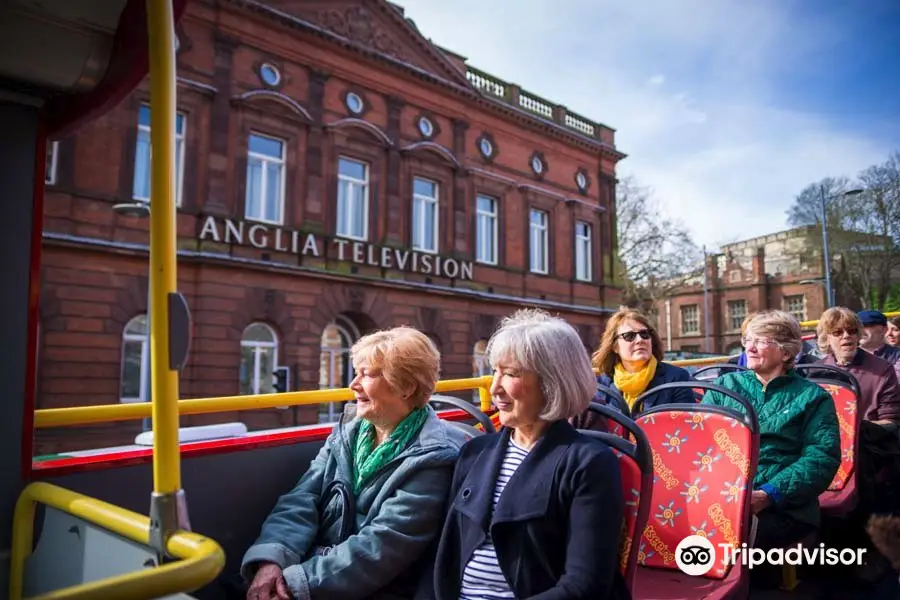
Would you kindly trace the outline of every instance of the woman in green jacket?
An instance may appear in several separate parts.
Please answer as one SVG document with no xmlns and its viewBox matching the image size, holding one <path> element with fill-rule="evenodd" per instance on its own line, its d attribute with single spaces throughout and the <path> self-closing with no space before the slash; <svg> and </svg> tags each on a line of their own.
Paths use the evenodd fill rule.
<svg viewBox="0 0 900 600">
<path fill-rule="evenodd" d="M 798 375 L 793 369 L 795 358 L 801 347 L 801 329 L 796 319 L 785 311 L 769 310 L 758 314 L 749 322 L 742 342 L 747 354 L 749 370 L 720 376 L 716 383 L 745 397 L 752 403 L 758 416 L 760 429 L 760 454 L 751 499 L 751 510 L 758 520 L 754 547 L 763 549 L 780 548 L 795 543 L 816 529 L 820 523 L 818 496 L 828 488 L 840 464 L 840 438 L 836 410 L 830 394 L 818 385 Z M 725 406 L 741 410 L 739 403 L 709 390 L 704 396 L 703 403 Z"/>
</svg>

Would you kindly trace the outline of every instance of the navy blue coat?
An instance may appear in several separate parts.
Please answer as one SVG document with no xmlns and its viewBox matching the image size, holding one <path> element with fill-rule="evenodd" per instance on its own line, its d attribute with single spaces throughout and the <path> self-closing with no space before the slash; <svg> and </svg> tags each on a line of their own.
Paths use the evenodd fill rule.
<svg viewBox="0 0 900 600">
<path fill-rule="evenodd" d="M 665 390 L 647 397 L 642 408 L 644 410 L 657 406 L 676 403 L 698 403 L 697 399 L 690 388 L 675 389 Z M 680 367 L 663 362 L 659 362 L 656 371 L 647 388 L 649 390 L 667 383 L 692 380 L 688 371 Z M 570 421 L 577 429 L 589 429 L 603 431 L 608 430 L 605 418 L 593 412 L 586 411 Z M 609 405 L 620 410 L 619 401 L 608 394 L 598 390 L 593 400 L 599 403 Z M 598 385 L 603 385 L 618 391 L 611 377 L 601 374 L 597 379 Z"/>
<path fill-rule="evenodd" d="M 458 600 L 465 564 L 489 531 L 495 546 L 499 564 L 516 597 L 537 600 L 604 600 L 630 597 L 619 569 L 617 556 L 623 519 L 624 504 L 619 466 L 610 448 L 601 442 L 579 434 L 565 420 L 552 423 L 509 481 L 494 512 L 492 508 L 494 488 L 511 433 L 508 428 L 498 433 L 474 438 L 464 446 L 454 472 L 448 510 L 435 561 L 433 598 L 440 600 Z"/>
</svg>

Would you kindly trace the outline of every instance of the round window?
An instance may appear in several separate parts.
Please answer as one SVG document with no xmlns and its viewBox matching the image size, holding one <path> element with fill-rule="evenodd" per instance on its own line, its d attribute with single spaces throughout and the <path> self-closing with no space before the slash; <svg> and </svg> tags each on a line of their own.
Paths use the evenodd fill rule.
<svg viewBox="0 0 900 600">
<path fill-rule="evenodd" d="M 539 156 L 535 156 L 532 158 L 531 165 L 533 170 L 536 174 L 540 174 L 543 172 L 544 166 Z"/>
<path fill-rule="evenodd" d="M 485 157 L 489 157 L 492 155 L 493 149 L 492 145 L 489 139 L 483 137 L 480 141 L 480 150 Z"/>
<path fill-rule="evenodd" d="M 434 132 L 434 127 L 430 120 L 425 117 L 421 117 L 419 121 L 418 126 L 420 132 L 423 136 L 428 137 L 432 136 Z"/>
<path fill-rule="evenodd" d="M 281 80 L 281 74 L 277 67 L 271 64 L 265 63 L 260 68 L 260 74 L 261 78 L 266 85 L 273 87 L 278 85 Z"/>
<path fill-rule="evenodd" d="M 353 92 L 349 92 L 346 97 L 346 105 L 349 110 L 354 114 L 359 114 L 363 111 L 364 105 L 362 98 L 357 94 Z"/>
<path fill-rule="evenodd" d="M 576 175 L 576 182 L 579 188 L 583 190 L 587 187 L 587 178 L 584 173 L 579 171 Z"/>
</svg>

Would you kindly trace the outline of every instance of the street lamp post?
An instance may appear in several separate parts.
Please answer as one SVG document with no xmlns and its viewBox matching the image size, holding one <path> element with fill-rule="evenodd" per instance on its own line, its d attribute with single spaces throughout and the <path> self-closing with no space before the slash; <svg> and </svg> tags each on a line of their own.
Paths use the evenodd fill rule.
<svg viewBox="0 0 900 600">
<path fill-rule="evenodd" d="M 146 328 L 146 344 L 141 357 L 142 362 L 143 386 L 142 390 L 145 402 L 150 402 L 152 398 L 152 383 L 150 359 L 150 326 L 151 278 L 148 270 L 147 291 L 147 308 L 145 324 Z M 147 203 L 137 201 L 129 203 L 115 204 L 112 209 L 117 215 L 142 219 L 150 217 L 150 207 Z M 145 417 L 142 421 L 142 431 L 149 431 L 151 427 L 150 419 Z"/>
<path fill-rule="evenodd" d="M 826 294 L 826 308 L 832 307 L 834 303 L 833 298 L 833 294 L 831 280 L 830 255 L 827 222 L 827 199 L 825 193 L 824 186 L 820 186 L 821 203 L 822 213 L 822 226 L 823 248 L 824 263 Z"/>
<path fill-rule="evenodd" d="M 828 198 L 825 193 L 825 188 L 823 184 L 820 189 L 822 216 L 822 226 L 823 248 L 826 294 L 826 309 L 832 307 L 835 302 L 831 278 L 830 257 L 829 243 L 827 223 L 827 204 Z M 854 189 L 831 197 L 830 199 L 834 199 L 847 196 L 857 195 L 865 191 L 861 189 Z"/>
</svg>

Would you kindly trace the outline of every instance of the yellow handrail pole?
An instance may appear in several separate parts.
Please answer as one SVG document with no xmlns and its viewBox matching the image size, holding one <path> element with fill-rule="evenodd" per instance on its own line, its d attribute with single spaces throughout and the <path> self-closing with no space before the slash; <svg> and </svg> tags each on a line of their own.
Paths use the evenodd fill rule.
<svg viewBox="0 0 900 600">
<path fill-rule="evenodd" d="M 11 554 L 10 552 L 9 591 L 9 600 L 21 600 L 23 592 L 25 564 L 27 558 L 32 552 L 35 513 L 36 505 L 34 500 L 28 492 L 30 488 L 26 488 L 19 496 L 14 511 Z"/>
<path fill-rule="evenodd" d="M 168 554 L 182 560 L 149 569 L 144 569 L 49 592 L 29 600 L 133 599 L 155 598 L 198 589 L 215 579 L 224 566 L 225 558 L 222 548 L 213 540 L 188 532 L 177 532 L 166 540 Z M 151 540 L 150 518 L 111 504 L 45 482 L 36 482 L 28 485 L 18 499 L 14 513 L 9 592 L 11 600 L 21 600 L 24 586 L 24 570 L 26 559 L 32 553 L 35 509 L 37 503 L 45 504 L 142 545 L 147 546 Z"/>
<path fill-rule="evenodd" d="M 348 388 L 310 390 L 270 394 L 234 396 L 181 400 L 176 403 L 180 415 L 210 414 L 210 413 L 268 409 L 284 406 L 299 406 L 353 400 L 353 392 Z M 35 428 L 40 429 L 138 419 L 150 416 L 150 407 L 145 403 L 129 403 L 125 404 L 97 405 L 54 409 L 42 409 L 35 411 Z M 491 376 L 484 377 L 438 381 L 435 392 L 446 392 L 482 389 L 481 401 L 492 380 Z M 488 395 L 488 408 L 490 408 L 490 399 Z"/>
<path fill-rule="evenodd" d="M 150 235 L 150 334 L 152 421 L 154 440 L 153 467 L 154 493 L 160 495 L 176 494 L 181 488 L 181 479 L 179 457 L 178 372 L 170 368 L 169 324 L 168 298 L 177 288 L 176 265 L 175 165 L 176 87 L 173 10 L 171 0 L 147 0 L 151 118 L 151 196 Z"/>
<path fill-rule="evenodd" d="M 478 388 L 479 393 L 480 405 L 481 412 L 488 413 L 492 410 L 492 402 L 491 395 L 489 387 L 482 386 Z"/>
</svg>

